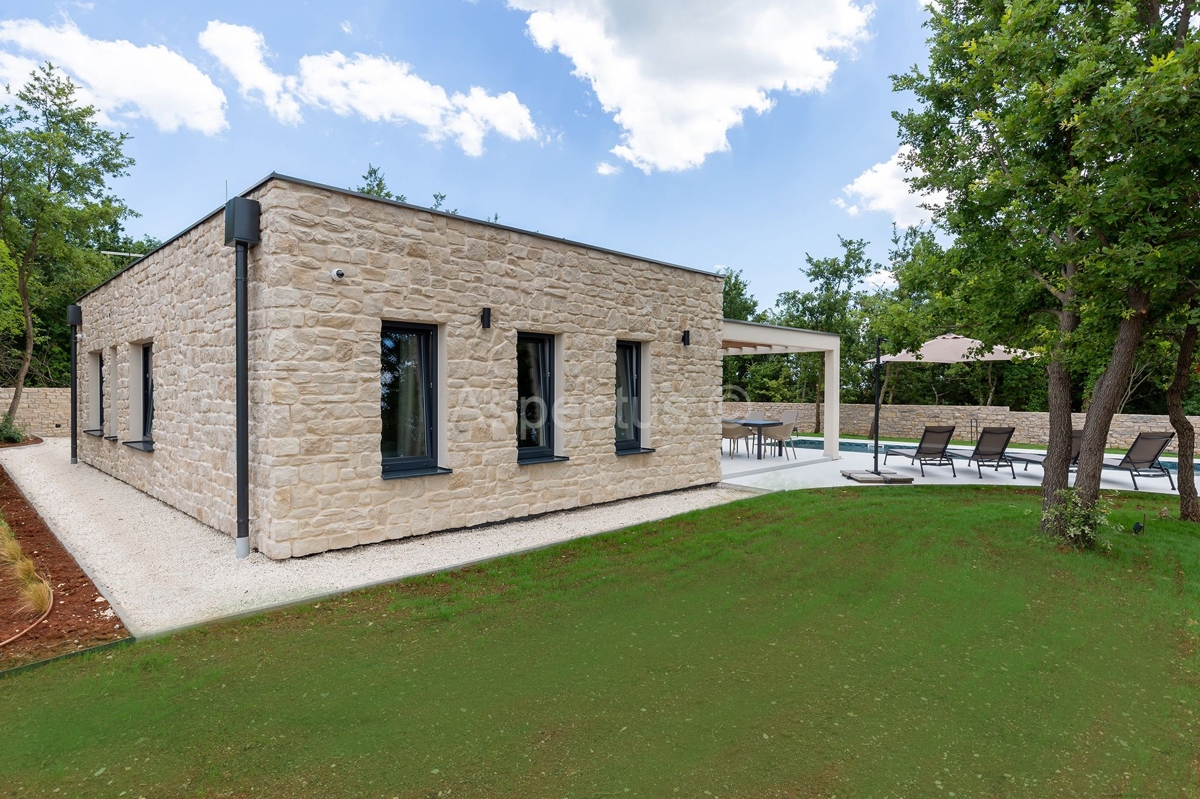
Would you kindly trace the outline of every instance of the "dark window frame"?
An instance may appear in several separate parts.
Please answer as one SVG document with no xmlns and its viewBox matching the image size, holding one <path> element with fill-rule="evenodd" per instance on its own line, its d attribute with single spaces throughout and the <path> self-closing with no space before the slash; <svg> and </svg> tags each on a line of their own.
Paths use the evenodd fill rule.
<svg viewBox="0 0 1200 799">
<path fill-rule="evenodd" d="M 633 437 L 629 439 L 622 439 L 616 438 L 616 422 L 614 410 L 614 429 L 615 447 L 618 454 L 625 453 L 634 453 L 643 451 L 641 421 L 642 383 L 642 342 L 618 340 L 616 346 L 617 360 L 616 369 L 620 369 L 622 349 L 632 350 L 633 354 L 632 385 L 630 393 L 630 409 L 633 416 Z"/>
<path fill-rule="evenodd" d="M 450 470 L 438 469 L 437 460 L 438 456 L 437 421 L 438 416 L 437 393 L 437 345 L 438 329 L 436 325 L 383 321 L 381 332 L 381 353 L 382 349 L 382 338 L 389 333 L 415 333 L 421 336 L 422 353 L 427 365 L 427 381 L 423 388 L 426 412 L 426 430 L 427 454 L 419 456 L 399 456 L 387 457 L 382 455 L 383 447 L 382 431 L 380 441 L 383 478 L 446 473 Z M 381 354 L 381 376 L 382 372 L 382 358 Z"/>
<path fill-rule="evenodd" d="M 103 434 L 105 431 L 105 401 L 106 395 L 105 391 L 104 370 L 105 359 L 103 349 L 97 353 L 98 359 L 98 392 L 97 396 L 98 408 L 98 428 Z"/>
<path fill-rule="evenodd" d="M 140 438 L 122 442 L 126 446 L 145 452 L 154 452 L 153 431 L 154 399 L 153 394 L 153 342 L 145 342 L 135 347 L 140 348 L 141 372 L 141 434 Z"/>
<path fill-rule="evenodd" d="M 154 395 L 153 386 L 153 342 L 146 342 L 141 345 L 142 375 L 142 421 L 141 440 L 146 443 L 152 443 L 153 437 Z"/>
<path fill-rule="evenodd" d="M 553 414 L 555 391 L 554 373 L 555 369 L 555 336 L 548 334 L 525 333 L 519 332 L 517 338 L 518 349 L 522 343 L 535 343 L 542 349 L 543 376 L 543 394 L 541 398 L 545 407 L 545 435 L 546 441 L 545 445 L 521 447 L 520 443 L 519 430 L 521 424 L 522 398 L 518 387 L 518 421 L 518 463 L 538 463 L 556 460 L 554 450 L 555 434 Z"/>
</svg>

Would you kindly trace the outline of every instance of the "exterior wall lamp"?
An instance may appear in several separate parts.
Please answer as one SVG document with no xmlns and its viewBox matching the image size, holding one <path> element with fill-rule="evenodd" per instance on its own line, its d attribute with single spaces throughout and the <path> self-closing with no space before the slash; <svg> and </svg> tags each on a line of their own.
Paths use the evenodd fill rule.
<svg viewBox="0 0 1200 799">
<path fill-rule="evenodd" d="M 691 333 L 690 329 L 688 329 L 683 331 L 682 338 L 682 344 L 685 346 L 690 346 L 691 342 Z"/>
<path fill-rule="evenodd" d="M 483 329 L 491 329 L 491 307 L 483 307 L 481 314 L 481 324 Z"/>
</svg>

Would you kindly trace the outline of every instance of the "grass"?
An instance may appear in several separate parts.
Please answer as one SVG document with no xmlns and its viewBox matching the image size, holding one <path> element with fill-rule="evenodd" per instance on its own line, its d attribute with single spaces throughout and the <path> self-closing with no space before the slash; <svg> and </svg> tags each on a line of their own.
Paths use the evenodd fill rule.
<svg viewBox="0 0 1200 799">
<path fill-rule="evenodd" d="M 12 530 L 0 514 L 0 560 L 7 564 L 10 571 L 20 584 L 19 590 L 24 600 L 25 610 L 35 616 L 40 616 L 50 607 L 53 600 L 51 587 L 48 579 L 38 574 L 35 562 L 24 553 Z"/>
<path fill-rule="evenodd" d="M 769 495 L 446 574 L 432 576 L 48 666 L 0 681 L 0 713 L 6 731 L 0 753 L 0 796 L 126 796 L 647 797 L 972 796 L 1197 796 L 1200 538 L 1191 526 L 1155 518 L 1169 496 L 1124 496 L 1113 518 L 1125 527 L 1149 514 L 1145 536 L 1117 535 L 1111 555 L 1061 552 L 1035 535 L 1038 498 L 1034 491 L 972 487 L 898 487 L 883 489 L 848 488 Z"/>
</svg>

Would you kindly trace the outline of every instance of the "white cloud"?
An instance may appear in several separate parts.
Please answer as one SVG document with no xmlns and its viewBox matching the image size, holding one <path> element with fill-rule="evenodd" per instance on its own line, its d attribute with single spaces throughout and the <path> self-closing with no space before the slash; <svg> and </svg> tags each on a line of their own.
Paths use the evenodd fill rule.
<svg viewBox="0 0 1200 799">
<path fill-rule="evenodd" d="M 597 164 L 596 170 L 599 175 L 606 176 L 611 176 L 620 174 L 622 170 L 621 167 L 610 163 L 610 162 L 605 161 Z"/>
<path fill-rule="evenodd" d="M 538 132 L 527 109 L 511 91 L 492 96 L 480 87 L 471 87 L 467 93 L 448 94 L 444 88 L 418 77 L 406 63 L 381 56 L 356 53 L 349 57 L 338 51 L 301 57 L 296 75 L 284 76 L 274 71 L 265 63 L 266 45 L 262 34 L 254 29 L 212 21 L 200 38 L 201 44 L 223 64 L 238 81 L 243 95 L 260 97 L 280 122 L 300 122 L 300 104 L 330 110 L 342 116 L 356 115 L 371 122 L 414 123 L 425 128 L 425 138 L 435 142 L 451 137 L 470 157 L 483 154 L 485 137 L 490 131 L 517 141 L 537 138 Z"/>
<path fill-rule="evenodd" d="M 623 129 L 622 142 L 611 152 L 646 172 L 683 170 L 699 166 L 709 154 L 730 149 L 726 133 L 741 122 L 747 110 L 762 114 L 774 107 L 774 93 L 824 91 L 836 67 L 830 53 L 848 50 L 864 38 L 874 7 L 847 0 L 531 0 L 508 0 L 510 8 L 530 12 L 526 27 L 533 41 L 545 51 L 557 49 L 574 63 L 574 74 L 590 83 L 601 104 Z"/>
<path fill-rule="evenodd" d="M 341 22 L 340 27 L 343 32 L 348 35 L 352 33 L 353 27 L 351 23 L 347 20 Z"/>
<path fill-rule="evenodd" d="M 851 201 L 847 202 L 841 198 L 835 198 L 833 203 L 853 216 L 862 211 L 874 211 L 888 213 L 898 226 L 907 227 L 930 221 L 930 211 L 921 205 L 940 206 L 945 200 L 945 194 L 939 192 L 923 197 L 912 192 L 905 178 L 904 162 L 909 153 L 908 146 L 902 146 L 888 161 L 876 164 L 856 178 L 852 183 L 843 188 L 843 192 Z"/>
<path fill-rule="evenodd" d="M 898 285 L 894 275 L 890 270 L 882 269 L 869 275 L 864 279 L 864 283 L 875 288 L 885 289 L 892 288 Z"/>
<path fill-rule="evenodd" d="M 241 95 L 247 98 L 257 96 L 279 122 L 294 125 L 302 121 L 299 105 L 293 95 L 286 90 L 284 78 L 272 70 L 266 63 L 268 52 L 263 35 L 251 27 L 229 24 L 212 20 L 198 38 L 199 44 L 222 64 L 238 82 Z"/>
<path fill-rule="evenodd" d="M 224 112 L 227 98 L 207 75 L 181 55 L 161 45 L 137 46 L 126 40 L 98 40 L 85 35 L 69 20 L 56 27 L 48 27 L 38 20 L 0 21 L 0 42 L 12 49 L 0 55 L 0 76 L 11 83 L 15 93 L 28 77 L 27 65 L 48 60 L 60 67 L 80 86 L 80 99 L 95 106 L 102 124 L 113 125 L 116 117 L 150 119 L 160 131 L 173 132 L 184 126 L 208 135 L 216 134 L 228 127 Z M 12 51 L 25 53 L 24 59 Z"/>
</svg>

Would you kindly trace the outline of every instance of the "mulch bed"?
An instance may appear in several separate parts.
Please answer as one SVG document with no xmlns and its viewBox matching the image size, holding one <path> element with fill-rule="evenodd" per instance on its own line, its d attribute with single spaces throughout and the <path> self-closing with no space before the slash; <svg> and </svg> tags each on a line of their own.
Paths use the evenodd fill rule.
<svg viewBox="0 0 1200 799">
<path fill-rule="evenodd" d="M 54 591 L 54 605 L 48 617 L 34 629 L 15 641 L 0 648 L 0 671 L 129 637 L 129 633 L 79 565 L 58 541 L 43 520 L 25 498 L 5 471 L 0 467 L 0 509 L 26 554 L 36 562 L 38 573 L 49 577 Z M 0 565 L 0 642 L 29 626 L 37 617 L 24 608 L 18 580 L 5 565 Z"/>
</svg>

